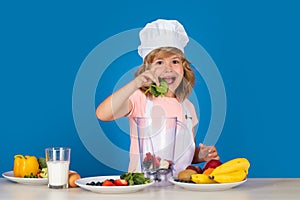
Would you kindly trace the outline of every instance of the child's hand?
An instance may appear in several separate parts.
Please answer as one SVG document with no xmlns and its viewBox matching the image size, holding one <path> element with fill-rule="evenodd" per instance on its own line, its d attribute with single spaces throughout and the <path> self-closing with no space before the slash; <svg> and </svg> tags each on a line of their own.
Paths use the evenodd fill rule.
<svg viewBox="0 0 300 200">
<path fill-rule="evenodd" d="M 162 66 L 154 66 L 150 68 L 152 69 L 147 70 L 135 78 L 135 81 L 137 88 L 143 87 L 147 87 L 151 85 L 152 82 L 157 83 L 155 84 L 159 86 L 160 84 L 158 77 L 161 75 L 166 68 Z"/>
<path fill-rule="evenodd" d="M 220 160 L 218 159 L 220 159 L 218 155 L 218 153 L 215 147 L 216 146 L 207 146 L 201 143 L 200 144 L 200 152 L 199 150 L 198 156 L 199 160 L 207 162 L 212 159 Z"/>
</svg>

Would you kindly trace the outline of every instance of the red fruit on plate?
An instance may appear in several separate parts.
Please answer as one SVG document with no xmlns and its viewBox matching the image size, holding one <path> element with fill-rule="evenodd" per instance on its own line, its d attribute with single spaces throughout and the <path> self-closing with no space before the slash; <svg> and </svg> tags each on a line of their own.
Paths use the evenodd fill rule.
<svg viewBox="0 0 300 200">
<path fill-rule="evenodd" d="M 127 186 L 128 185 L 128 181 L 124 179 L 118 179 L 114 181 L 114 184 L 118 186 Z"/>
<path fill-rule="evenodd" d="M 102 184 L 102 186 L 116 186 L 113 182 L 109 180 L 105 180 Z"/>
<path fill-rule="evenodd" d="M 203 171 L 204 171 L 209 168 L 213 168 L 214 169 L 222 164 L 222 162 L 218 160 L 213 159 L 209 161 L 205 164 L 205 165 L 203 169 Z"/>
<path fill-rule="evenodd" d="M 186 167 L 186 169 L 190 169 L 193 170 L 198 174 L 202 174 L 203 172 L 203 171 L 200 166 L 196 166 L 190 165 Z"/>
</svg>

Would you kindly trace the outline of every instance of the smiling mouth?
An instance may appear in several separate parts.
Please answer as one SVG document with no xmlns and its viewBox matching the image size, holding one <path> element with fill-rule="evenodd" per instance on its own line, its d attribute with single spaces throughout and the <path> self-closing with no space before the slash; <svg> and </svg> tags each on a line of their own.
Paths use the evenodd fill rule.
<svg viewBox="0 0 300 200">
<path fill-rule="evenodd" d="M 161 77 L 169 84 L 171 84 L 175 82 L 176 78 L 177 77 Z"/>
</svg>

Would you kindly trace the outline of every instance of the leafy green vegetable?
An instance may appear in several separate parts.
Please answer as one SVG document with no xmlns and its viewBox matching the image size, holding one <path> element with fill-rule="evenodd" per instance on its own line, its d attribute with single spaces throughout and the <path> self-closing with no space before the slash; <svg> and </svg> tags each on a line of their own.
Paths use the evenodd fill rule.
<svg viewBox="0 0 300 200">
<path fill-rule="evenodd" d="M 139 185 L 143 184 L 150 183 L 150 178 L 146 178 L 144 175 L 144 173 L 139 173 L 135 172 L 137 173 L 123 173 L 120 177 L 120 179 L 124 179 L 128 181 L 128 185 Z"/>
<path fill-rule="evenodd" d="M 39 164 L 39 169 L 47 168 L 46 159 L 42 157 L 41 157 L 37 159 Z"/>
<path fill-rule="evenodd" d="M 168 91 L 168 84 L 164 79 L 160 78 L 158 78 L 160 83 L 160 85 L 158 86 L 154 83 L 151 84 L 149 88 L 145 91 L 145 94 L 149 92 L 150 92 L 156 97 L 160 96 L 164 96 Z"/>
</svg>

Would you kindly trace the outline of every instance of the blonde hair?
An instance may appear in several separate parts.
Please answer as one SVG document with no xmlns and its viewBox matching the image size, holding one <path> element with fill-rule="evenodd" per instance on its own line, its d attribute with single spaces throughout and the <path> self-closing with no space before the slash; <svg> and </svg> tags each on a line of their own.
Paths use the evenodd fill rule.
<svg viewBox="0 0 300 200">
<path fill-rule="evenodd" d="M 135 77 L 136 77 L 147 70 L 149 70 L 151 65 L 156 58 L 163 58 L 168 57 L 174 55 L 178 56 L 181 61 L 182 61 L 183 69 L 183 78 L 181 82 L 175 91 L 175 96 L 179 102 L 183 102 L 190 94 L 191 93 L 194 86 L 195 78 L 194 72 L 190 65 L 190 63 L 186 58 L 182 51 L 174 47 L 162 47 L 154 50 L 149 53 L 145 58 L 143 63 L 138 69 L 135 73 Z M 147 87 L 143 87 L 139 89 L 144 92 L 148 89 Z M 150 98 L 153 98 L 153 95 L 150 93 L 145 94 Z"/>
</svg>

